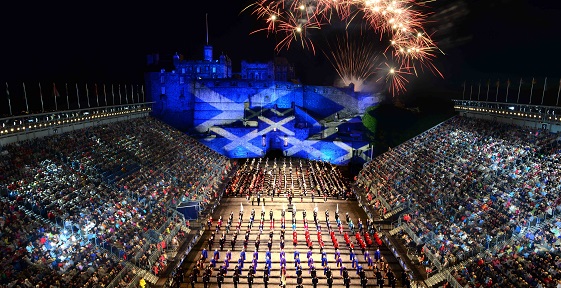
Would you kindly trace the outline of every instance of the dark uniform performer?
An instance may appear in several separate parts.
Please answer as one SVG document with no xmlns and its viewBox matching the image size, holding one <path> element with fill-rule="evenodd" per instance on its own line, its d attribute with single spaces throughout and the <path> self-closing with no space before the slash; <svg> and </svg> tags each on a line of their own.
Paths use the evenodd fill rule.
<svg viewBox="0 0 561 288">
<path fill-rule="evenodd" d="M 302 276 L 297 276 L 297 283 L 298 285 L 302 285 L 303 281 L 303 280 Z"/>
<path fill-rule="evenodd" d="M 207 288 L 210 280 L 210 275 L 206 273 L 204 273 L 203 277 L 202 281 L 203 279 L 204 288 Z"/>
<path fill-rule="evenodd" d="M 218 287 L 221 288 L 221 286 L 224 281 L 224 277 L 222 273 L 218 273 L 217 275 L 217 279 Z"/>
<path fill-rule="evenodd" d="M 193 271 L 190 276 L 190 279 L 191 287 L 194 288 L 195 284 L 197 280 L 197 277 L 195 273 L 193 272 L 195 271 Z"/>
<path fill-rule="evenodd" d="M 317 271 L 313 265 L 312 268 L 310 272 L 312 278 L 316 278 L 317 276 Z"/>
<path fill-rule="evenodd" d="M 317 288 L 318 280 L 318 278 L 317 277 L 313 277 L 312 280 L 313 288 Z"/>
<path fill-rule="evenodd" d="M 350 286 L 350 279 L 348 276 L 344 278 L 344 283 L 346 288 L 349 288 Z"/>
<path fill-rule="evenodd" d="M 263 279 L 264 287 L 266 288 L 268 287 L 269 277 L 269 276 L 266 269 L 264 270 Z"/>
<path fill-rule="evenodd" d="M 365 277 L 362 277 L 361 280 L 361 284 L 362 288 L 366 288 L 368 281 L 369 280 Z"/>
<path fill-rule="evenodd" d="M 332 288 L 333 283 L 333 279 L 331 276 L 327 278 L 327 280 L 328 288 Z"/>
<path fill-rule="evenodd" d="M 234 288 L 237 288 L 239 281 L 239 271 L 237 268 L 234 273 L 233 278 Z"/>
<path fill-rule="evenodd" d="M 247 279 L 248 283 L 248 287 L 251 288 L 253 283 L 254 277 L 253 273 L 252 272 L 251 270 L 249 273 L 248 271 Z"/>
<path fill-rule="evenodd" d="M 380 270 L 377 270 L 375 273 L 377 281 L 377 285 L 381 288 L 383 287 L 384 283 L 383 275 L 382 274 Z"/>
<path fill-rule="evenodd" d="M 388 271 L 387 275 L 386 275 L 389 281 L 390 286 L 393 288 L 397 287 L 396 286 L 396 278 L 393 272 L 391 270 L 389 271 Z"/>
</svg>

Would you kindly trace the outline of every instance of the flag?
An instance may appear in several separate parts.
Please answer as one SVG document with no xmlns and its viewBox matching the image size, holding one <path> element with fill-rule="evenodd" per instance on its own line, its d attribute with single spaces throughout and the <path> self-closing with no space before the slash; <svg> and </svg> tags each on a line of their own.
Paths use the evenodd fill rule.
<svg viewBox="0 0 561 288">
<path fill-rule="evenodd" d="M 60 95 L 56 87 L 56 85 L 53 81 L 53 91 L 55 106 L 55 111 L 59 111 L 58 110 L 57 98 L 61 96 Z"/>
<path fill-rule="evenodd" d="M 76 86 L 75 84 L 77 98 L 78 108 L 79 110 L 81 107 L 79 93 L 78 85 L 76 82 Z"/>
<path fill-rule="evenodd" d="M 42 90 L 40 82 L 39 83 L 39 89 L 41 104 L 41 110 L 43 114 L 44 112 L 44 104 L 43 99 Z"/>
<path fill-rule="evenodd" d="M 547 82 L 547 76 L 544 81 L 544 85 L 543 89 L 542 94 L 541 104 L 539 105 L 543 105 L 545 94 Z"/>
<path fill-rule="evenodd" d="M 123 84 L 125 91 L 126 104 L 129 104 L 128 95 L 127 87 L 126 84 L 124 86 Z"/>
<path fill-rule="evenodd" d="M 529 104 L 531 104 L 532 103 L 533 89 L 534 84 L 538 83 L 535 80 L 535 78 L 532 78 L 531 86 L 530 97 Z"/>
<path fill-rule="evenodd" d="M 29 109 L 27 96 L 25 83 L 23 83 L 23 89 L 24 95 L 26 106 L 26 113 L 29 113 Z"/>
<path fill-rule="evenodd" d="M 11 117 L 12 115 L 12 109 L 10 95 L 8 86 L 8 82 L 6 82 L 6 93 L 9 106 L 9 111 Z"/>
<path fill-rule="evenodd" d="M 559 79 L 559 89 L 557 89 L 557 101 L 555 101 L 555 106 L 559 106 L 559 93 L 561 93 L 561 79 Z"/>
<path fill-rule="evenodd" d="M 103 89 L 105 104 L 105 106 L 108 106 L 107 102 L 107 98 L 106 87 L 104 83 L 103 85 Z"/>
<path fill-rule="evenodd" d="M 90 102 L 89 95 L 89 91 L 87 86 L 87 82 L 86 84 L 86 93 L 88 108 L 89 108 L 91 107 Z"/>
<path fill-rule="evenodd" d="M 498 102 L 498 97 L 500 82 L 499 78 L 496 83 L 496 93 L 495 102 Z"/>
<path fill-rule="evenodd" d="M 94 86 L 96 97 L 97 105 L 99 108 L 99 97 L 98 92 L 97 85 L 95 82 Z"/>
<path fill-rule="evenodd" d="M 488 79 L 487 84 L 487 91 L 486 96 L 486 100 L 487 102 L 489 97 L 490 83 L 490 79 Z"/>
<path fill-rule="evenodd" d="M 505 102 L 508 103 L 509 88 L 511 83 L 509 78 L 507 81 L 507 88 Z"/>
<path fill-rule="evenodd" d="M 122 105 L 122 97 L 121 93 L 120 84 L 118 86 L 119 102 L 119 105 Z"/>
<path fill-rule="evenodd" d="M 67 83 L 65 83 L 66 96 L 67 104 L 67 109 L 70 110 L 69 99 L 69 92 Z"/>
<path fill-rule="evenodd" d="M 521 87 L 521 86 L 523 82 L 522 77 L 520 80 L 518 92 L 517 99 L 516 103 L 518 104 L 519 102 Z"/>
</svg>

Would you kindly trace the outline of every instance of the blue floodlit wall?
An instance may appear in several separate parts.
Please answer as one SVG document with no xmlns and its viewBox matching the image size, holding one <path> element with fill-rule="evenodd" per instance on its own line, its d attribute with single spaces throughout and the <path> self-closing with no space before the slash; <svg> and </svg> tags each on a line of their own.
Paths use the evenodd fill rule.
<svg viewBox="0 0 561 288">
<path fill-rule="evenodd" d="M 307 86 L 290 82 L 231 79 L 207 79 L 186 81 L 179 72 L 155 72 L 146 74 L 146 90 L 147 100 L 155 102 L 152 115 L 181 130 L 208 134 L 201 142 L 216 151 L 231 158 L 261 157 L 271 150 L 282 150 L 285 155 L 310 159 L 321 159 L 337 164 L 345 164 L 360 151 L 368 150 L 368 143 L 358 136 L 351 139 L 343 140 L 336 138 L 337 125 L 349 125 L 345 122 L 336 122 L 340 119 L 352 117 L 363 113 L 366 108 L 378 102 L 378 98 L 374 95 L 357 93 L 349 89 L 324 86 Z"/>
</svg>

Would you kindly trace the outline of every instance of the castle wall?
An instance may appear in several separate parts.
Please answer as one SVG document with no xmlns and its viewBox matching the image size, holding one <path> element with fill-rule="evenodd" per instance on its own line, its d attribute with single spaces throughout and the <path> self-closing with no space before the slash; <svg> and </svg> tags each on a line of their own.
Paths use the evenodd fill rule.
<svg viewBox="0 0 561 288">
<path fill-rule="evenodd" d="M 152 114 L 180 130 L 204 133 L 210 132 L 208 137 L 200 141 L 216 151 L 231 158 L 262 157 L 270 150 L 281 150 L 285 155 L 310 159 L 319 159 L 338 164 L 347 164 L 359 148 L 365 151 L 368 144 L 359 140 L 346 142 L 335 139 L 336 127 L 345 123 L 336 120 L 353 117 L 364 112 L 365 108 L 379 100 L 376 95 L 357 93 L 348 88 L 339 88 L 323 86 L 309 86 L 279 81 L 264 81 L 237 79 L 206 79 L 185 81 L 180 74 L 165 72 L 156 72 L 146 74 L 146 83 L 147 99 L 154 102 Z M 262 114 L 263 110 L 269 111 L 268 115 Z"/>
<path fill-rule="evenodd" d="M 366 95 L 357 93 L 349 89 L 324 86 L 308 86 L 289 82 L 244 80 L 238 79 L 214 79 L 192 80 L 181 79 L 181 74 L 166 72 L 146 73 L 147 99 L 154 102 L 154 115 L 163 119 L 182 130 L 193 128 L 199 132 L 206 132 L 211 126 L 228 124 L 243 120 L 246 108 L 262 107 L 267 108 L 284 108 L 299 107 L 319 121 L 324 120 L 334 120 L 363 113 L 367 107 L 377 102 L 378 98 L 373 95 Z"/>
</svg>

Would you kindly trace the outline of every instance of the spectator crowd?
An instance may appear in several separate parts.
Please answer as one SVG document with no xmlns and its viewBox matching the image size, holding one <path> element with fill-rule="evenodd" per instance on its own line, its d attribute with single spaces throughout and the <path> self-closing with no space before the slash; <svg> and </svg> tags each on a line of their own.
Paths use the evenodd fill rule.
<svg viewBox="0 0 561 288">
<path fill-rule="evenodd" d="M 0 252 L 3 256 L 0 271 L 0 284 L 10 287 L 20 286 L 49 287 L 53 285 L 60 287 L 106 287 L 114 280 L 113 287 L 128 285 L 134 278 L 134 271 L 147 271 L 157 277 L 168 268 L 167 248 L 180 246 L 185 238 L 186 229 L 184 217 L 172 209 L 182 201 L 198 201 L 202 208 L 218 195 L 217 188 L 230 168 L 229 160 L 184 134 L 151 117 L 136 119 L 97 126 L 3 146 L 0 155 L 0 240 Z M 124 268 L 132 264 L 135 269 Z"/>
<path fill-rule="evenodd" d="M 440 267 L 462 267 L 454 270 L 458 282 L 472 286 L 500 287 L 504 285 L 515 287 L 555 287 L 561 278 L 560 245 L 561 179 L 561 148 L 559 144 L 559 134 L 540 129 L 522 128 L 514 125 L 457 116 L 373 159 L 359 174 L 357 184 L 364 196 L 380 215 L 400 210 L 401 219 L 413 234 L 403 236 L 421 243 L 413 243 L 434 256 Z"/>
</svg>

